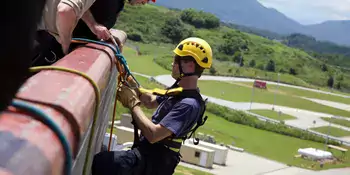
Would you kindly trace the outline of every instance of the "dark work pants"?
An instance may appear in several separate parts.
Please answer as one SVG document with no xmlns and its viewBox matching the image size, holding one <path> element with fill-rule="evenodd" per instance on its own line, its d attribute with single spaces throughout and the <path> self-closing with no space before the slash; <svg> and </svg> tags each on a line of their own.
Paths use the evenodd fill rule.
<svg viewBox="0 0 350 175">
<path fill-rule="evenodd" d="M 138 148 L 126 151 L 121 151 L 101 152 L 95 155 L 92 166 L 92 175 L 151 175 L 173 175 L 174 171 L 180 160 L 180 154 L 172 151 L 159 144 L 155 144 L 147 146 L 141 146 Z"/>
</svg>

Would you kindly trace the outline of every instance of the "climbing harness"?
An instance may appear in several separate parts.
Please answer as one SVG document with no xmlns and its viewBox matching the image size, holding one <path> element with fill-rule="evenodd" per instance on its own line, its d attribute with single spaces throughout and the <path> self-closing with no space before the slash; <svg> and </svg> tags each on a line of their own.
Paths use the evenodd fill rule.
<svg viewBox="0 0 350 175">
<path fill-rule="evenodd" d="M 175 84 L 170 87 L 171 88 L 165 89 L 160 89 L 156 88 L 152 90 L 141 88 L 139 88 L 140 92 L 143 93 L 149 93 L 155 95 L 169 97 L 173 97 L 176 101 L 177 102 L 184 98 L 193 98 L 197 100 L 200 104 L 201 108 L 199 117 L 194 125 L 186 135 L 178 137 L 174 137 L 172 136 L 164 139 L 159 142 L 162 143 L 162 144 L 175 152 L 179 152 L 182 144 L 185 140 L 191 138 L 193 134 L 193 141 L 195 145 L 199 145 L 199 140 L 195 135 L 196 130 L 201 126 L 204 125 L 208 117 L 204 115 L 206 109 L 206 105 L 207 99 L 203 100 L 202 96 L 200 94 L 197 90 L 186 90 L 181 87 L 179 87 Z M 134 143 L 133 148 L 138 146 L 139 144 L 139 139 L 138 141 L 139 136 L 137 132 L 138 128 L 133 122 L 134 126 Z M 167 113 L 162 113 L 162 111 L 160 111 L 158 117 L 163 118 L 166 114 Z"/>
</svg>

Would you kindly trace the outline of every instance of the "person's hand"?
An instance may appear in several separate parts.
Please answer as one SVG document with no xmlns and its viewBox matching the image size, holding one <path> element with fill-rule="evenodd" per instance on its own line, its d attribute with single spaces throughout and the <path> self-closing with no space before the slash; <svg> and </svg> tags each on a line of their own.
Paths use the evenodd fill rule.
<svg viewBox="0 0 350 175">
<path fill-rule="evenodd" d="M 130 88 L 126 86 L 121 83 L 118 87 L 117 92 L 117 97 L 118 101 L 120 101 L 124 107 L 131 109 L 136 106 L 140 104 L 141 103 L 135 90 L 131 89 Z"/>
<path fill-rule="evenodd" d="M 63 38 L 58 42 L 61 44 L 62 50 L 64 54 L 64 55 L 68 54 L 69 49 L 71 42 L 71 40 L 69 39 Z"/>
<path fill-rule="evenodd" d="M 96 35 L 98 39 L 108 40 L 110 37 L 110 31 L 104 26 L 100 24 L 95 25 L 92 29 L 92 32 Z"/>
</svg>

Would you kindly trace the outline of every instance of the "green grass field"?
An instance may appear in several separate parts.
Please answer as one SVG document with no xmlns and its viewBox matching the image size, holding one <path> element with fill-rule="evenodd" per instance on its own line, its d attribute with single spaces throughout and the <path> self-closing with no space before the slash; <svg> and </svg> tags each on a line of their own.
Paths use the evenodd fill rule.
<svg viewBox="0 0 350 175">
<path fill-rule="evenodd" d="M 272 119 L 279 120 L 289 120 L 296 119 L 296 117 L 292 116 L 282 113 L 279 116 L 279 112 L 271 110 L 249 110 L 252 112 L 256 114 L 258 114 Z"/>
<path fill-rule="evenodd" d="M 286 94 L 293 96 L 299 96 L 303 97 L 314 98 L 318 99 L 325 100 L 333 101 L 346 104 L 350 104 L 350 98 L 345 98 L 337 96 L 326 94 L 319 93 L 311 91 L 304 90 L 290 87 L 279 86 L 270 84 L 267 84 L 267 87 L 269 91 L 275 91 L 279 93 Z M 247 85 L 251 87 L 253 86 L 253 83 L 249 82 L 239 82 L 240 85 L 241 84 Z M 234 82 L 234 83 L 239 84 L 235 82 Z M 348 94 L 347 94 L 345 95 L 350 95 Z"/>
<path fill-rule="evenodd" d="M 321 127 L 311 128 L 312 130 L 322 133 L 332 135 L 330 136 L 341 137 L 350 136 L 350 131 L 345 130 L 338 128 L 330 126 L 331 127 L 327 126 L 323 126 Z"/>
<path fill-rule="evenodd" d="M 255 88 L 254 91 L 254 95 L 253 102 L 265 103 L 270 104 L 274 104 L 275 100 L 275 94 L 276 96 L 276 105 L 287 106 L 287 107 L 298 108 L 312 111 L 332 114 L 346 117 L 350 117 L 350 112 L 343 110 L 338 109 L 323 105 L 307 100 L 300 98 L 291 96 L 287 94 L 277 93 L 272 92 L 268 90 L 264 90 Z M 203 94 L 219 98 L 226 100 L 237 102 L 250 102 L 252 95 L 252 87 L 239 85 L 227 82 L 209 81 L 199 81 L 199 86 Z M 224 92 L 224 95 L 221 93 Z"/>
<path fill-rule="evenodd" d="M 189 168 L 179 165 L 175 170 L 175 171 L 174 175 L 213 175 L 213 174 L 197 170 Z"/>
<path fill-rule="evenodd" d="M 332 119 L 330 118 L 322 117 L 323 120 L 336 124 L 341 125 L 347 127 L 349 127 L 350 129 L 350 121 L 348 120 L 342 119 L 338 119 L 332 118 Z"/>
<path fill-rule="evenodd" d="M 286 136 L 245 126 L 229 122 L 222 118 L 211 113 L 207 113 L 208 117 L 207 121 L 203 127 L 199 128 L 199 132 L 200 132 L 214 136 L 217 142 L 222 142 L 228 144 L 234 142 L 236 146 L 244 148 L 247 152 L 294 166 L 311 169 L 314 169 L 310 167 L 315 162 L 302 159 L 298 158 L 294 158 L 299 148 L 308 148 L 310 147 L 322 149 L 324 148 L 324 144 L 300 139 Z M 343 163 L 334 165 L 326 165 L 323 169 L 333 168 L 338 167 L 345 167 L 350 166 L 350 153 L 347 153 L 346 157 L 349 157 Z M 341 153 L 336 152 L 335 155 L 340 157 Z M 318 166 L 313 167 L 317 170 L 321 168 Z"/>
</svg>

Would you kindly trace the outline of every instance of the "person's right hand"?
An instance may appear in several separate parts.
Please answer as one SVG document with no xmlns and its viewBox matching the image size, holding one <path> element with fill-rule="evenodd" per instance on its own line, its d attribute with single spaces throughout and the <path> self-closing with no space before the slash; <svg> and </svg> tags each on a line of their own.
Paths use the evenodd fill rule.
<svg viewBox="0 0 350 175">
<path fill-rule="evenodd" d="M 92 29 L 92 32 L 96 35 L 98 39 L 102 39 L 106 41 L 107 40 L 109 39 L 111 35 L 109 30 L 104 26 L 100 24 L 96 24 Z"/>
<path fill-rule="evenodd" d="M 71 42 L 63 42 L 61 43 L 63 54 L 64 52 L 64 55 L 68 54 L 70 43 Z"/>
</svg>

